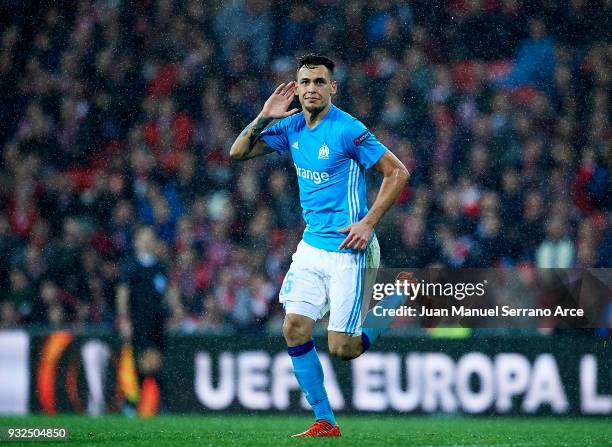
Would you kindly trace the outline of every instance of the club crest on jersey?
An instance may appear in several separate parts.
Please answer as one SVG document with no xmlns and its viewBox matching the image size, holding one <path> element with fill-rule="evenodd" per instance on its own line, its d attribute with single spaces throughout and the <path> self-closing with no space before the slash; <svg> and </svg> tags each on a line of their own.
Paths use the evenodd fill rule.
<svg viewBox="0 0 612 447">
<path fill-rule="evenodd" d="M 326 160 L 329 159 L 329 148 L 324 142 L 323 144 L 319 150 L 318 159 L 322 160 Z"/>
<path fill-rule="evenodd" d="M 299 146 L 298 141 L 295 141 L 292 145 L 293 148 L 297 150 L 299 149 Z"/>
</svg>

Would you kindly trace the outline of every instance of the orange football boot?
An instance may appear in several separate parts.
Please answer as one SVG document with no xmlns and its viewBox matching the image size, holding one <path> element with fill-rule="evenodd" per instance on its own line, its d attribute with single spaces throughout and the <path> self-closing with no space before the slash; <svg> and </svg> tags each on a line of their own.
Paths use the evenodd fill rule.
<svg viewBox="0 0 612 447">
<path fill-rule="evenodd" d="M 326 420 L 319 420 L 312 424 L 309 429 L 302 433 L 292 435 L 292 437 L 340 437 L 341 435 L 340 430 L 338 425 L 334 425 L 332 426 L 330 422 Z"/>
</svg>

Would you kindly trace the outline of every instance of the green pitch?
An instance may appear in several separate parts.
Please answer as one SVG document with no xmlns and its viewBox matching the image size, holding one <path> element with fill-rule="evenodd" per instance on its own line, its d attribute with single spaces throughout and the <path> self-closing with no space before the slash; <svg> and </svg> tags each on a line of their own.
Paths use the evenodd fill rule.
<svg viewBox="0 0 612 447">
<path fill-rule="evenodd" d="M 25 443 L 0 441 L 2 445 L 16 445 L 113 446 L 117 445 L 140 446 L 264 446 L 268 447 L 321 445 L 380 446 L 513 446 L 612 446 L 612 424 L 609 420 L 533 418 L 433 417 L 373 416 L 339 416 L 339 422 L 344 437 L 336 439 L 290 439 L 290 434 L 305 430 L 312 421 L 309 417 L 288 415 L 268 416 L 257 415 L 207 416 L 164 416 L 146 420 L 140 419 L 129 419 L 119 416 L 86 417 L 82 416 L 30 417 L 0 417 L 0 426 L 6 434 L 6 427 L 66 427 L 70 435 L 69 441 L 49 442 L 29 442 Z"/>
</svg>

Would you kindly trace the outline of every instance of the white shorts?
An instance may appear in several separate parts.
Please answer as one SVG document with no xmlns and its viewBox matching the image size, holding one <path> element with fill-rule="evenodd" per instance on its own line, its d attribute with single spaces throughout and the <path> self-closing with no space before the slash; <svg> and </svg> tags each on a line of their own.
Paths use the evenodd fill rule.
<svg viewBox="0 0 612 447">
<path fill-rule="evenodd" d="M 354 336 L 361 335 L 361 326 L 372 296 L 372 290 L 380 260 L 380 252 L 378 240 L 374 237 L 364 252 L 352 253 L 332 252 L 314 247 L 301 240 L 292 258 L 292 263 L 281 288 L 279 299 L 284 306 L 286 312 L 305 316 L 314 320 L 321 319 L 329 310 L 330 314 L 328 329 Z"/>
</svg>

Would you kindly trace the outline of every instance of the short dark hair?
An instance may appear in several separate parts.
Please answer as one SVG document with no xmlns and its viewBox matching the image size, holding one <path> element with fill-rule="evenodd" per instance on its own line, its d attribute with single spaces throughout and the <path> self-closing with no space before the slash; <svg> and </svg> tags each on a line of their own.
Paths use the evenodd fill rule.
<svg viewBox="0 0 612 447">
<path fill-rule="evenodd" d="M 327 68 L 329 72 L 332 79 L 335 66 L 335 62 L 329 58 L 324 56 L 319 55 L 311 53 L 301 57 L 298 62 L 298 71 L 304 66 L 311 68 L 315 66 L 323 65 Z"/>
</svg>

